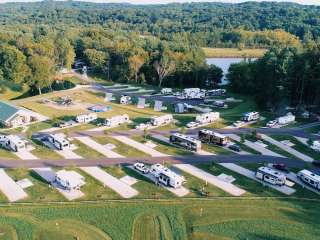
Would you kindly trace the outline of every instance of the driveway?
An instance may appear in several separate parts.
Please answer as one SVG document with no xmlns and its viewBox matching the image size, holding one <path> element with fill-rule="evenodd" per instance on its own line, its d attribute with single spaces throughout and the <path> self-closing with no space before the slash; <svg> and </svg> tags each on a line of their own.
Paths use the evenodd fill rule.
<svg viewBox="0 0 320 240">
<path fill-rule="evenodd" d="M 230 183 L 225 182 L 221 180 L 217 177 L 206 172 L 192 165 L 188 164 L 177 164 L 173 166 L 177 168 L 178 168 L 194 176 L 219 188 L 233 196 L 239 196 L 244 195 L 246 191 Z"/>
<path fill-rule="evenodd" d="M 107 148 L 107 147 L 100 144 L 93 140 L 89 137 L 75 137 L 75 139 L 79 140 L 79 141 L 93 149 L 98 152 L 109 158 L 123 158 L 125 157 L 121 155 Z"/>
<path fill-rule="evenodd" d="M 9 176 L 6 173 L 3 169 L 0 169 L 0 191 L 8 198 L 9 202 L 15 202 L 23 199 L 28 197 L 27 193 Z"/>
<path fill-rule="evenodd" d="M 19 152 L 15 152 L 13 153 L 21 159 L 24 160 L 35 160 L 39 159 L 39 158 L 32 154 L 30 151 L 26 149 L 22 149 L 22 150 L 17 151 Z"/>
</svg>

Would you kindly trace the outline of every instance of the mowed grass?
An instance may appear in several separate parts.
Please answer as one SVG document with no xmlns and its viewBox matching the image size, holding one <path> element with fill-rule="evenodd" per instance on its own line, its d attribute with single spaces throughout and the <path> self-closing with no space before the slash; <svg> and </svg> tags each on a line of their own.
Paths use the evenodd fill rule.
<svg viewBox="0 0 320 240">
<path fill-rule="evenodd" d="M 203 48 L 205 54 L 207 58 L 239 58 L 248 57 L 255 58 L 259 58 L 263 56 L 267 50 L 265 49 L 245 49 L 241 50 L 237 48 Z"/>
<path fill-rule="evenodd" d="M 0 157 L 1 159 L 10 160 L 15 160 L 19 159 L 18 157 L 11 152 L 7 150 L 0 147 Z"/>
<path fill-rule="evenodd" d="M 104 155 L 96 151 L 90 147 L 83 143 L 77 140 L 75 140 L 71 142 L 77 146 L 77 148 L 73 152 L 83 157 L 83 158 L 90 159 L 97 159 L 105 157 Z"/>
<path fill-rule="evenodd" d="M 31 206 L 23 205 L 6 207 L 1 205 L 0 212 L 0 229 L 6 233 L 11 232 L 20 239 L 27 240 L 42 240 L 79 239 L 94 240 L 99 239 L 128 240 L 145 239 L 143 240 L 172 239 L 191 240 L 217 239 L 280 240 L 315 240 L 320 236 L 319 223 L 320 204 L 318 200 L 258 199 L 245 199 L 225 198 L 210 200 L 179 200 L 161 201 L 129 200 L 121 202 L 114 201 L 110 202 L 59 204 L 49 204 L 45 205 L 37 204 Z M 9 239 L 18 239 L 9 235 Z"/>
</svg>

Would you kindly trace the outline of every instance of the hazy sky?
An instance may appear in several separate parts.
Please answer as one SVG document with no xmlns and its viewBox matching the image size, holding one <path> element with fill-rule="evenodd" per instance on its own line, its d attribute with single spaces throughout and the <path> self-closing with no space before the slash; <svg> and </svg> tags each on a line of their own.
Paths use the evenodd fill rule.
<svg viewBox="0 0 320 240">
<path fill-rule="evenodd" d="M 155 0 L 149 1 L 151 0 L 85 0 L 83 1 L 102 2 L 127 2 L 135 4 L 152 4 L 150 3 L 157 4 L 162 4 L 174 2 L 222 2 L 235 3 L 248 1 L 246 0 Z M 303 4 L 307 4 L 320 5 L 320 0 L 265 0 L 263 1 L 268 1 L 289 2 L 287 1 Z M 0 3 L 6 2 L 29 1 L 37 1 L 35 0 L 0 0 Z M 262 1 L 260 0 L 255 0 L 258 1 Z"/>
</svg>

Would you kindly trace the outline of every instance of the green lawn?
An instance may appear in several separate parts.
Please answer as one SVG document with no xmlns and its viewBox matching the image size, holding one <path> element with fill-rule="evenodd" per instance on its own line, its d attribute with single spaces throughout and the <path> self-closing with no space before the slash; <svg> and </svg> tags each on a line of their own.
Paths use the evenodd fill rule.
<svg viewBox="0 0 320 240">
<path fill-rule="evenodd" d="M 102 158 L 105 156 L 91 148 L 85 144 L 77 140 L 74 140 L 72 143 L 76 145 L 78 148 L 74 150 L 74 154 L 75 153 L 87 159 L 97 159 Z"/>
<path fill-rule="evenodd" d="M 14 160 L 19 159 L 18 157 L 11 152 L 5 149 L 1 148 L 0 149 L 0 158 L 3 159 L 10 160 Z"/>
<path fill-rule="evenodd" d="M 254 58 L 259 58 L 263 56 L 267 50 L 265 49 L 245 49 L 241 50 L 236 48 L 203 48 L 205 54 L 207 58 L 232 58 L 230 57 L 237 58 L 249 57 Z"/>
</svg>

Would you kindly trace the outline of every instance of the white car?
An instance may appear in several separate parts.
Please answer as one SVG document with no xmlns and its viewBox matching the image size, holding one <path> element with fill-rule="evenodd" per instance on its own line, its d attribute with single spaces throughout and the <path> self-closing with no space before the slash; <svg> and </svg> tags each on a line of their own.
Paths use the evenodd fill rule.
<svg viewBox="0 0 320 240">
<path fill-rule="evenodd" d="M 272 120 L 274 121 L 270 121 L 265 125 L 270 128 L 271 128 L 275 127 L 278 123 L 278 121 L 276 120 Z"/>
<path fill-rule="evenodd" d="M 144 174 L 150 173 L 149 172 L 150 170 L 142 163 L 136 163 L 133 165 L 135 169 L 143 173 Z"/>
<path fill-rule="evenodd" d="M 193 128 L 199 125 L 197 122 L 190 122 L 185 126 L 188 128 Z"/>
</svg>

